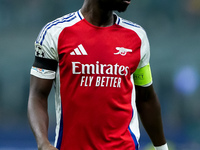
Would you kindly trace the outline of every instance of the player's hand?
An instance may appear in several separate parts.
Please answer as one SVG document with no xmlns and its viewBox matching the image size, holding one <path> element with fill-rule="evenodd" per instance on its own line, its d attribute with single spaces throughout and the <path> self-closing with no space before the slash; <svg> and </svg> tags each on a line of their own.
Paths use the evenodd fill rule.
<svg viewBox="0 0 200 150">
<path fill-rule="evenodd" d="M 50 144 L 45 144 L 47 145 L 44 145 L 40 148 L 37 150 L 58 150 L 58 149 L 54 147 L 54 146 Z"/>
</svg>

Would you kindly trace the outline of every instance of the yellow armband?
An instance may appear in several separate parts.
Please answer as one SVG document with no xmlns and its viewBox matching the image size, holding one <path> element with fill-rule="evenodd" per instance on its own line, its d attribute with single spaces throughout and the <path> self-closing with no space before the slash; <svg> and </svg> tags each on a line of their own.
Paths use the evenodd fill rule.
<svg viewBox="0 0 200 150">
<path fill-rule="evenodd" d="M 152 82 L 152 78 L 150 66 L 149 64 L 141 68 L 137 69 L 136 70 L 133 75 L 135 85 L 142 86 L 147 86 L 151 84 Z"/>
</svg>

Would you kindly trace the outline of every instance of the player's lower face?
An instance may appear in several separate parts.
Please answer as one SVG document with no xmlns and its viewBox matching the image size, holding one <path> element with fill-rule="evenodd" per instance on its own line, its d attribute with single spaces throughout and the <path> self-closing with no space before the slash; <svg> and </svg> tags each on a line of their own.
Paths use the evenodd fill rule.
<svg viewBox="0 0 200 150">
<path fill-rule="evenodd" d="M 100 3 L 104 5 L 101 5 L 105 8 L 106 6 L 106 8 L 111 10 L 115 10 L 119 12 L 124 12 L 127 8 L 129 5 L 131 1 L 132 0 L 100 0 L 101 2 Z"/>
<path fill-rule="evenodd" d="M 127 8 L 129 5 L 131 0 L 118 0 L 116 3 L 116 5 L 114 5 L 114 10 L 117 10 L 119 12 L 124 12 Z"/>
</svg>

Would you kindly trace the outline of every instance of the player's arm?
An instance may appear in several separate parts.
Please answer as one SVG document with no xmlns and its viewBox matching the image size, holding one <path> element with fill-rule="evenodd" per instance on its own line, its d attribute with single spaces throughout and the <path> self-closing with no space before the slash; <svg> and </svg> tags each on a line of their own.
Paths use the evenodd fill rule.
<svg viewBox="0 0 200 150">
<path fill-rule="evenodd" d="M 159 101 L 154 90 L 153 85 L 147 86 L 149 87 L 136 86 L 136 103 L 138 111 L 139 114 L 144 127 L 146 130 L 154 146 L 160 146 L 165 144 L 166 142 L 164 135 L 163 130 L 161 115 L 161 110 Z"/>
<path fill-rule="evenodd" d="M 47 108 L 48 106 L 47 100 L 51 89 L 53 80 L 51 79 L 42 79 L 31 75 L 30 86 L 30 90 L 28 104 L 28 116 L 29 122 L 36 139 L 38 147 L 39 150 L 56 150 L 56 148 L 51 145 L 48 139 L 48 126 L 49 120 Z"/>
<path fill-rule="evenodd" d="M 31 127 L 36 139 L 38 147 L 39 150 L 56 150 L 56 148 L 51 145 L 48 139 L 48 125 L 49 121 L 48 112 L 48 97 L 52 87 L 53 81 L 55 79 L 55 75 L 57 66 L 57 61 L 50 59 L 38 57 L 36 55 L 35 60 L 33 66 L 31 69 L 31 73 L 30 88 L 28 104 L 28 117 Z"/>
<path fill-rule="evenodd" d="M 57 40 L 56 37 L 58 36 L 54 36 L 51 34 L 55 34 L 55 28 L 47 28 L 49 24 L 49 22 L 41 31 L 37 38 L 35 42 L 35 60 L 30 72 L 31 76 L 30 85 L 30 90 L 28 104 L 28 117 L 31 127 L 36 139 L 38 147 L 39 150 L 57 150 L 56 148 L 51 145 L 48 139 L 48 126 L 49 122 L 48 111 L 48 97 L 54 80 L 56 76 L 56 72 L 58 64 L 58 60 L 57 45 L 55 44 Z"/>
<path fill-rule="evenodd" d="M 165 137 L 164 137 L 162 121 L 161 116 L 161 110 L 159 101 L 153 87 L 152 83 L 152 79 L 150 66 L 149 64 L 145 66 L 136 70 L 134 74 L 134 78 L 136 90 L 136 103 L 139 115 L 143 124 L 143 125 L 147 132 L 153 144 L 156 148 L 156 150 L 164 150 L 168 150 L 166 143 Z M 159 146 L 161 146 L 161 149 L 160 148 Z"/>
</svg>

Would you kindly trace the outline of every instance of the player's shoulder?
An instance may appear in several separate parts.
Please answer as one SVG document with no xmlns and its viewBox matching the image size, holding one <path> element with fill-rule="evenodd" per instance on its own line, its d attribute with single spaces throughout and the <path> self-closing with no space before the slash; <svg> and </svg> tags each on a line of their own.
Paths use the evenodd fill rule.
<svg viewBox="0 0 200 150">
<path fill-rule="evenodd" d="M 146 32 L 142 26 L 129 20 L 125 19 L 121 17 L 117 16 L 118 18 L 118 25 L 119 25 L 124 28 L 129 29 L 136 32 L 137 33 L 146 35 Z"/>
<path fill-rule="evenodd" d="M 140 25 L 129 20 L 119 17 L 120 19 L 120 25 L 121 25 L 125 27 L 131 27 L 129 28 L 133 27 L 131 28 L 136 28 L 144 30 Z"/>
<path fill-rule="evenodd" d="M 78 14 L 78 12 L 73 12 L 68 14 L 67 14 L 52 21 L 47 23 L 42 29 L 40 32 L 36 41 L 36 43 L 38 43 L 44 40 L 45 37 L 51 37 L 49 36 L 59 35 L 62 30 L 67 27 L 69 27 L 75 24 L 81 20 Z"/>
<path fill-rule="evenodd" d="M 64 27 L 68 25 L 70 25 L 75 22 L 80 21 L 77 19 L 77 17 L 78 19 L 77 14 L 76 12 L 71 12 L 73 13 L 70 13 L 55 19 L 52 21 L 47 23 L 44 28 L 58 27 L 61 28 L 59 27 Z"/>
</svg>

